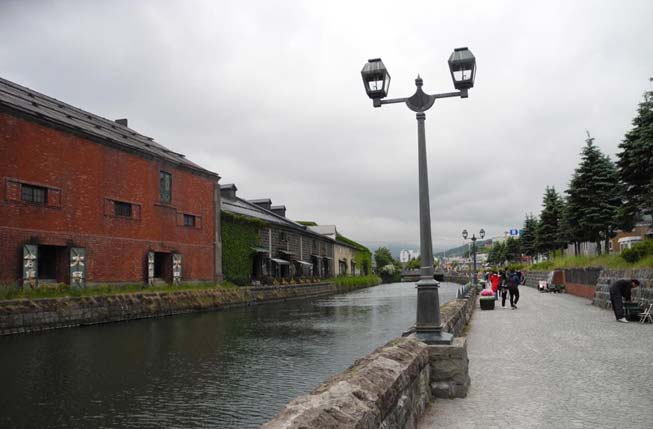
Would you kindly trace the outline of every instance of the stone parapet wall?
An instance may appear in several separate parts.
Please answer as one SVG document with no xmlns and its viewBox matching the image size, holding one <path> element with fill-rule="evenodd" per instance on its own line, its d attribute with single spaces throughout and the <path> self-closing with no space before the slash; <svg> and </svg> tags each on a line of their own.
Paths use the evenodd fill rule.
<svg viewBox="0 0 653 429">
<path fill-rule="evenodd" d="M 604 308 L 610 308 L 609 286 L 615 281 L 621 279 L 638 279 L 641 283 L 641 287 L 637 288 L 633 290 L 633 299 L 637 301 L 642 301 L 647 304 L 653 303 L 653 269 L 625 270 L 616 270 L 606 269 L 601 272 L 597 282 L 596 291 L 593 300 L 594 305 Z"/>
<path fill-rule="evenodd" d="M 148 292 L 88 297 L 75 297 L 9 300 L 0 302 L 0 335 L 33 332 L 68 327 L 81 326 L 194 312 L 216 310 L 232 307 L 326 295 L 355 289 L 355 287 L 344 287 L 329 283 L 318 284 L 235 288 L 229 289 L 220 288 L 169 292 Z"/>
<path fill-rule="evenodd" d="M 368 355 L 358 360 L 347 370 L 335 376 L 308 395 L 298 397 L 287 405 L 278 416 L 261 427 L 266 429 L 279 428 L 410 428 L 415 427 L 418 417 L 431 399 L 429 357 L 428 346 L 409 338 L 400 338 L 392 341 Z"/>
<path fill-rule="evenodd" d="M 332 378 L 307 395 L 301 396 L 293 400 L 272 420 L 261 427 L 267 429 L 334 428 L 415 428 L 418 420 L 432 398 L 458 398 L 466 396 L 470 384 L 466 337 L 455 337 L 452 345 L 427 345 L 418 341 L 412 336 L 394 339 L 370 354 L 358 360 L 348 369 Z M 456 335 L 461 335 L 475 308 L 477 289 L 472 287 L 466 297 L 452 301 L 441 307 L 443 329 Z"/>
<path fill-rule="evenodd" d="M 468 276 L 467 273 L 445 273 L 444 276 L 444 281 L 446 282 L 450 282 L 460 284 L 466 284 L 472 281 L 472 280 L 471 276 Z"/>
<path fill-rule="evenodd" d="M 443 330 L 452 334 L 457 337 L 462 335 L 464 329 L 470 319 L 475 308 L 478 289 L 472 287 L 465 298 L 453 300 L 441 306 L 441 319 L 443 322 Z"/>
<path fill-rule="evenodd" d="M 609 287 L 615 280 L 636 278 L 641 281 L 641 286 L 633 291 L 633 299 L 645 303 L 653 303 L 653 269 L 618 270 L 612 269 L 588 268 L 556 270 L 555 283 L 559 282 L 565 285 L 566 292 L 578 296 L 590 299 L 594 305 L 604 308 L 610 308 Z M 551 271 L 529 271 L 525 273 L 527 286 L 537 288 L 539 280 L 546 280 Z"/>
<path fill-rule="evenodd" d="M 535 288 L 537 289 L 539 285 L 539 281 L 546 281 L 550 271 L 528 271 L 524 272 L 525 280 L 525 285 L 529 287 Z"/>
</svg>

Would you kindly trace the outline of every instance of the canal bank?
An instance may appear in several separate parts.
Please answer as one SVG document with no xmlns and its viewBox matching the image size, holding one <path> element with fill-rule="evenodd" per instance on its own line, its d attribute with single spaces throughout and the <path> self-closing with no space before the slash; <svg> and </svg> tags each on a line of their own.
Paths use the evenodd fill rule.
<svg viewBox="0 0 653 429">
<path fill-rule="evenodd" d="M 0 301 L 0 335 L 36 332 L 69 327 L 84 326 L 196 312 L 221 310 L 228 308 L 323 296 L 346 292 L 379 284 L 373 282 L 362 284 L 351 282 L 344 285 L 330 282 L 325 283 L 272 286 L 228 288 L 214 288 L 168 292 L 147 292 L 99 296 L 23 299 Z"/>
</svg>

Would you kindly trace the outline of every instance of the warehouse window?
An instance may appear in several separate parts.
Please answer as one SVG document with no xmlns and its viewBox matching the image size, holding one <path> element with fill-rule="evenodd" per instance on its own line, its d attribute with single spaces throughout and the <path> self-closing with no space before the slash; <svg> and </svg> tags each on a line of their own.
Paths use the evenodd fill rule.
<svg viewBox="0 0 653 429">
<path fill-rule="evenodd" d="M 189 227 L 195 227 L 196 225 L 196 216 L 187 214 L 184 214 L 184 226 Z"/>
<path fill-rule="evenodd" d="M 42 205 L 45 205 L 47 198 L 47 188 L 23 184 L 21 186 L 21 197 L 22 201 L 30 202 Z"/>
<path fill-rule="evenodd" d="M 132 204 L 123 202 L 115 201 L 114 204 L 114 212 L 115 216 L 127 217 L 131 218 L 132 216 Z"/>
<path fill-rule="evenodd" d="M 171 174 L 160 170 L 160 201 L 166 203 L 170 203 L 172 199 L 172 178 Z"/>
</svg>

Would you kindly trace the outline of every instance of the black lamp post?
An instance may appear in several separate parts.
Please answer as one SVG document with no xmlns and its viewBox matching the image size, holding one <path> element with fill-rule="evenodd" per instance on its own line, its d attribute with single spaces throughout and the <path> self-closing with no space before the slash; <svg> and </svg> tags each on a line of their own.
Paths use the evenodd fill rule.
<svg viewBox="0 0 653 429">
<path fill-rule="evenodd" d="M 473 88 L 476 68 L 475 58 L 467 48 L 457 48 L 451 55 L 448 62 L 454 86 L 459 91 L 430 95 L 422 91 L 423 80 L 418 76 L 415 81 L 416 91 L 412 97 L 382 100 L 388 95 L 390 76 L 380 58 L 368 60 L 361 73 L 367 95 L 372 99 L 374 107 L 380 107 L 384 104 L 405 103 L 409 109 L 417 113 L 418 135 L 418 161 L 419 193 L 421 272 L 420 279 L 417 283 L 417 314 L 415 328 L 416 338 L 428 344 L 450 344 L 453 338 L 451 334 L 442 331 L 438 291 L 439 285 L 434 279 L 431 229 L 425 133 L 425 111 L 432 107 L 436 99 L 450 97 L 468 98 L 468 89 Z"/>
<path fill-rule="evenodd" d="M 473 234 L 471 238 L 472 243 L 473 265 L 473 284 L 476 285 L 477 281 L 477 274 L 476 253 L 477 249 L 475 244 L 477 237 Z M 468 233 L 465 228 L 462 232 L 463 239 L 468 240 Z M 480 239 L 483 239 L 485 235 L 484 229 L 481 229 L 479 232 Z"/>
</svg>

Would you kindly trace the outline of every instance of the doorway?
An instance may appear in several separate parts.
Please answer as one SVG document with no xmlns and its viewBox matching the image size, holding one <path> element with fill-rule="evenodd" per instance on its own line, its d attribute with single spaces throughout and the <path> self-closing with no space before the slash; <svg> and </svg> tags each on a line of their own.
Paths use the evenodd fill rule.
<svg viewBox="0 0 653 429">
<path fill-rule="evenodd" d="M 154 254 L 154 283 L 164 283 L 168 284 L 172 283 L 172 279 L 173 275 L 172 270 L 172 253 L 156 252 Z"/>
<path fill-rule="evenodd" d="M 68 277 L 68 269 L 69 265 L 67 248 L 63 246 L 39 245 L 38 247 L 37 270 L 39 283 L 67 283 Z"/>
</svg>

